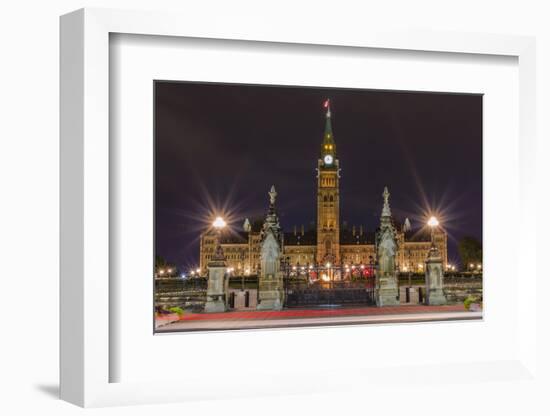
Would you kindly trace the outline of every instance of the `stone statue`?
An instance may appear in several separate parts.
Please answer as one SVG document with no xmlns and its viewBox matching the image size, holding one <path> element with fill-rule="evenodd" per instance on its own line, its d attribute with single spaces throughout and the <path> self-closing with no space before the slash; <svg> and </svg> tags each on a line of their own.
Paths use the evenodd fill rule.
<svg viewBox="0 0 550 416">
<path fill-rule="evenodd" d="M 379 269 L 383 274 L 394 273 L 395 271 L 395 260 L 397 249 L 397 245 L 395 239 L 390 230 L 385 230 L 382 235 L 378 250 L 378 257 Z"/>
<path fill-rule="evenodd" d="M 269 233 L 264 240 L 261 247 L 261 251 L 260 255 L 261 261 L 261 270 L 263 276 L 273 276 L 277 273 L 279 269 L 280 259 L 280 248 L 278 243 L 272 233 Z"/>
<path fill-rule="evenodd" d="M 276 200 L 277 193 L 273 184 L 272 186 L 269 193 L 268 194 L 270 198 L 270 204 L 273 205 L 275 204 L 275 200 Z"/>
</svg>

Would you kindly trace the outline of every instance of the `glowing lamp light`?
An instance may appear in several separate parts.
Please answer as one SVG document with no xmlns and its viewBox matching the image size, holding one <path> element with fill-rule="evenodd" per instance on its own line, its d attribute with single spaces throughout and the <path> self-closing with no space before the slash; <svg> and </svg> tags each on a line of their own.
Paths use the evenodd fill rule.
<svg viewBox="0 0 550 416">
<path fill-rule="evenodd" d="M 437 227 L 439 224 L 439 222 L 437 218 L 433 216 L 428 220 L 427 224 L 431 227 Z"/>
<path fill-rule="evenodd" d="M 331 263 L 329 262 L 327 262 L 325 266 L 327 267 L 325 268 L 330 268 L 331 267 Z"/>
<path fill-rule="evenodd" d="M 225 227 L 227 225 L 223 218 L 222 218 L 218 216 L 214 221 L 212 225 L 213 225 L 213 227 L 217 229 L 221 229 Z"/>
</svg>

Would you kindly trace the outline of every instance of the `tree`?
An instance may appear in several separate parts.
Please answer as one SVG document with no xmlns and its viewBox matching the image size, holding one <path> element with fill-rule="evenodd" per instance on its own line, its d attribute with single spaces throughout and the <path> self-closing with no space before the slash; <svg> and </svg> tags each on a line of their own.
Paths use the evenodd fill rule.
<svg viewBox="0 0 550 416">
<path fill-rule="evenodd" d="M 158 255 L 156 255 L 155 258 L 155 268 L 165 267 L 167 266 L 167 262 L 166 261 L 162 256 Z"/>
<path fill-rule="evenodd" d="M 461 260 L 462 265 L 464 269 L 468 269 L 468 264 L 478 264 L 482 262 L 482 245 L 480 241 L 473 237 L 469 236 L 466 236 L 460 240 L 458 245 L 458 249 Z"/>
</svg>

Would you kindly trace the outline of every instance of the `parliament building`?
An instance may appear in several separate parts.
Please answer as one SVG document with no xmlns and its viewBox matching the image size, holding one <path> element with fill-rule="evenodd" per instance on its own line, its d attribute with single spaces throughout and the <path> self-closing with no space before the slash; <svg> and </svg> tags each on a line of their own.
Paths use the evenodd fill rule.
<svg viewBox="0 0 550 416">
<path fill-rule="evenodd" d="M 375 230 L 367 230 L 362 226 L 349 226 L 340 223 L 340 170 L 337 149 L 332 127 L 330 105 L 328 101 L 324 104 L 327 109 L 324 134 L 317 162 L 317 219 L 315 229 L 306 229 L 302 226 L 294 226 L 292 230 L 283 233 L 283 251 L 287 264 L 297 273 L 304 272 L 314 267 L 328 265 L 341 271 L 336 278 L 345 278 L 351 271 L 363 269 L 373 265 L 375 260 Z M 221 243 L 228 267 L 235 275 L 254 275 L 258 273 L 260 263 L 261 229 L 263 219 L 251 222 L 246 218 L 241 232 L 227 230 L 221 234 Z M 402 224 L 394 223 L 398 248 L 396 259 L 396 266 L 400 272 L 424 272 L 425 263 L 431 243 L 431 233 L 422 229 L 412 229 L 409 219 L 405 219 Z M 216 233 L 210 229 L 202 233 L 200 240 L 200 265 L 201 273 L 205 273 L 209 261 L 214 253 L 216 246 Z M 434 231 L 434 241 L 442 256 L 444 268 L 447 264 L 447 235 L 443 229 L 439 228 Z"/>
</svg>

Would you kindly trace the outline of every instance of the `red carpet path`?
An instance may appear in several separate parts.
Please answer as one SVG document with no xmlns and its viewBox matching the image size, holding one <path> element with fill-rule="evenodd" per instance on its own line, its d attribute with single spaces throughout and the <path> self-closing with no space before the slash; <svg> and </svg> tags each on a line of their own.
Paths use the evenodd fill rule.
<svg viewBox="0 0 550 416">
<path fill-rule="evenodd" d="M 186 313 L 180 319 L 180 321 L 221 320 L 269 320 L 276 319 L 326 317 L 379 315 L 445 312 L 467 312 L 461 303 L 456 305 L 432 306 L 418 305 L 389 307 L 366 307 L 327 309 L 294 309 L 278 311 L 239 311 L 219 313 Z"/>
</svg>

